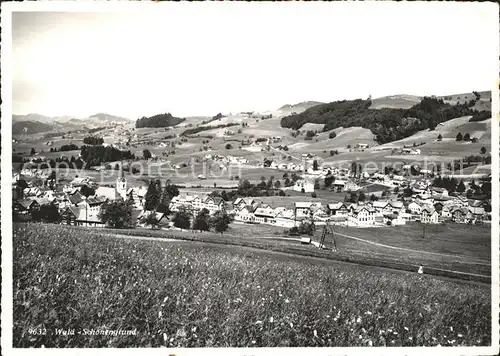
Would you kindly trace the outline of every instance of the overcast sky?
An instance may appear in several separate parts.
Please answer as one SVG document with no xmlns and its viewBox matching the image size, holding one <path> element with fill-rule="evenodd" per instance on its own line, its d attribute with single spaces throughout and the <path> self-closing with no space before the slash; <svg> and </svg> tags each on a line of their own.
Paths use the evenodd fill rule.
<svg viewBox="0 0 500 356">
<path fill-rule="evenodd" d="M 308 100 L 329 101 L 396 94 L 439 95 L 492 89 L 498 74 L 498 10 L 493 4 L 475 3 L 265 3 L 216 3 L 150 3 L 140 12 L 63 13 L 49 12 L 21 12 L 13 14 L 13 114 L 37 113 L 52 116 L 66 115 L 85 116 L 100 112 L 134 118 L 170 111 L 174 116 L 210 115 L 247 110 L 275 110 L 283 105 Z"/>
</svg>

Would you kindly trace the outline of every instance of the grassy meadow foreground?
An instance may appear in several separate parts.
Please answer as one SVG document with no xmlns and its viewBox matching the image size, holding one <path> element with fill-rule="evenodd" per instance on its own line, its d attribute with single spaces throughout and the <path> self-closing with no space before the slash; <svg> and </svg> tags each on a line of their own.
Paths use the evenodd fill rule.
<svg viewBox="0 0 500 356">
<path fill-rule="evenodd" d="M 386 271 L 369 267 L 325 262 L 298 256 L 288 256 L 236 246 L 210 245 L 184 241 L 147 241 L 123 239 L 107 236 L 105 231 L 75 229 L 67 226 L 33 224 L 14 226 L 13 287 L 14 347 L 161 347 L 261 347 L 284 346 L 458 346 L 485 346 L 491 343 L 490 287 L 444 281 L 430 276 Z M 137 330 L 136 336 L 93 336 L 77 334 L 82 329 Z M 55 329 L 75 329 L 75 336 L 55 335 Z M 46 330 L 46 335 L 31 335 L 29 329 Z"/>
</svg>

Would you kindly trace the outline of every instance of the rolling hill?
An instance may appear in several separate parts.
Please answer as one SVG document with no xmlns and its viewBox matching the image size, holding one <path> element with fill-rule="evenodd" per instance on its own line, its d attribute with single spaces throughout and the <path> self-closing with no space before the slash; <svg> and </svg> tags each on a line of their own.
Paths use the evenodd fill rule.
<svg viewBox="0 0 500 356">
<path fill-rule="evenodd" d="M 17 121 L 12 124 L 12 135 L 20 135 L 25 134 L 27 135 L 37 133 L 48 132 L 54 130 L 54 126 L 44 123 L 36 121 Z"/>
<path fill-rule="evenodd" d="M 32 133 L 39 133 L 53 131 L 60 132 L 93 128 L 113 124 L 120 124 L 133 123 L 129 119 L 108 114 L 100 113 L 84 118 L 79 118 L 67 115 L 63 116 L 51 117 L 33 113 L 25 115 L 12 115 L 13 129 L 13 134 Z M 24 127 L 26 127 L 26 133 Z"/>
<path fill-rule="evenodd" d="M 277 115 L 286 116 L 290 115 L 293 113 L 300 113 L 312 107 L 319 105 L 324 104 L 323 102 L 313 101 L 306 101 L 295 104 L 288 104 L 284 105 L 277 110 Z"/>
<path fill-rule="evenodd" d="M 91 115 L 88 119 L 84 119 L 82 120 L 89 121 L 95 121 L 101 123 L 130 123 L 132 120 L 125 118 L 112 115 L 104 113 L 98 113 L 93 115 Z"/>
<path fill-rule="evenodd" d="M 280 122 L 282 127 L 297 130 L 309 123 L 316 124 L 324 124 L 323 132 L 340 127 L 348 127 L 357 126 L 369 129 L 376 135 L 376 141 L 381 144 L 402 139 L 422 130 L 429 129 L 433 130 L 438 124 L 462 116 L 476 116 L 481 114 L 471 107 L 475 104 L 468 103 L 454 105 L 437 98 L 425 97 L 419 102 L 407 109 L 399 108 L 388 108 L 372 109 L 372 100 L 361 100 L 363 99 L 337 101 L 312 107 L 299 114 L 295 114 L 283 117 Z M 399 100 L 401 96 L 393 96 Z M 408 96 L 403 100 L 408 101 Z"/>
</svg>

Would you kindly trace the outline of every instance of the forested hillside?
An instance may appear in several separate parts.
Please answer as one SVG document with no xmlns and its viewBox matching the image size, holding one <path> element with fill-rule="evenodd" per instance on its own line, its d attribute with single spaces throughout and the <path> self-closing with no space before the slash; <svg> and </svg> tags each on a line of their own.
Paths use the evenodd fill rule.
<svg viewBox="0 0 500 356">
<path fill-rule="evenodd" d="M 472 121 L 477 117 L 484 117 L 488 112 L 478 112 L 472 109 L 475 103 L 474 99 L 464 104 L 453 105 L 446 103 L 441 99 L 425 97 L 422 101 L 409 109 L 394 109 L 390 108 L 376 109 L 370 109 L 371 100 L 344 100 L 320 105 L 310 108 L 299 114 L 287 116 L 281 119 L 281 126 L 298 130 L 306 123 L 324 124 L 323 131 L 328 131 L 336 128 L 358 126 L 369 129 L 374 133 L 377 142 L 381 144 L 401 139 L 410 136 L 419 131 L 427 129 L 434 130 L 439 123 L 455 118 L 465 116 L 473 116 Z"/>
<path fill-rule="evenodd" d="M 180 118 L 172 116 L 169 112 L 164 114 L 160 114 L 149 117 L 143 117 L 136 121 L 136 128 L 149 127 L 166 127 L 173 126 L 177 125 L 185 120 L 184 118 Z"/>
</svg>

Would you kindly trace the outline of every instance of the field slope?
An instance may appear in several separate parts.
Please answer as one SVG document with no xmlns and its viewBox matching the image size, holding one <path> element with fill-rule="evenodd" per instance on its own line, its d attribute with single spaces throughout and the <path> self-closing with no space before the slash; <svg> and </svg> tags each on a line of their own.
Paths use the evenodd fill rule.
<svg viewBox="0 0 500 356">
<path fill-rule="evenodd" d="M 289 257 L 281 258 L 241 248 L 192 244 L 185 242 L 124 240 L 106 236 L 104 231 L 74 229 L 65 225 L 15 225 L 14 232 L 14 297 L 14 347 L 125 347 L 129 346 L 156 347 L 349 346 L 490 345 L 490 288 L 443 281 L 426 276 L 406 275 L 351 266 L 326 265 L 320 262 Z M 86 336 L 77 334 L 85 329 L 136 330 L 135 336 Z M 53 331 L 57 328 L 75 328 L 75 337 L 57 336 Z M 30 327 L 48 331 L 45 335 L 29 335 Z"/>
</svg>

